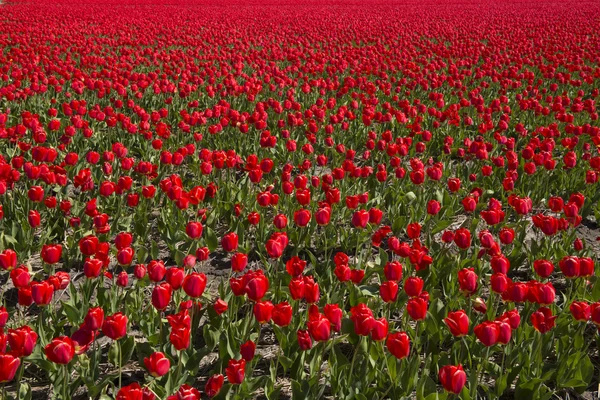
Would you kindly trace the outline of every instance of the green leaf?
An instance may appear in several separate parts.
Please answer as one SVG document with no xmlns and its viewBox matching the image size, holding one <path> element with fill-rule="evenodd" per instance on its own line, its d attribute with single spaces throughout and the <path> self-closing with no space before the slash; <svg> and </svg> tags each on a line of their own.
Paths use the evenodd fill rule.
<svg viewBox="0 0 600 400">
<path fill-rule="evenodd" d="M 22 382 L 19 391 L 18 396 L 18 400 L 31 400 L 32 396 L 32 392 L 31 388 L 27 382 Z"/>
<path fill-rule="evenodd" d="M 215 250 L 216 249 L 218 245 L 218 241 L 215 232 L 210 227 L 206 227 L 205 229 L 206 235 L 206 243 L 208 247 L 211 252 Z"/>
</svg>

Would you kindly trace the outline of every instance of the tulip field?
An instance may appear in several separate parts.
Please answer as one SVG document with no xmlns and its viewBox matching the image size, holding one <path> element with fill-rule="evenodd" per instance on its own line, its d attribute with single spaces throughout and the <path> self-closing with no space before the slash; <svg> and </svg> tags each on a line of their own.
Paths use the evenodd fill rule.
<svg viewBox="0 0 600 400">
<path fill-rule="evenodd" d="M 358 1 L 160 0 L 4 0 L 0 6 L 0 399 L 198 400 L 203 399 L 466 399 L 596 399 L 600 383 L 600 120 L 600 3 L 591 1 L 391 0 Z"/>
</svg>

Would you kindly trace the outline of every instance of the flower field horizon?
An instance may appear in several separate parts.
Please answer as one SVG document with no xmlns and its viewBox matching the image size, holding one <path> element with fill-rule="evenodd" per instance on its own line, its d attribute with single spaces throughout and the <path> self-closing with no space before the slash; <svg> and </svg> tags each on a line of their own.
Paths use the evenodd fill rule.
<svg viewBox="0 0 600 400">
<path fill-rule="evenodd" d="M 600 282 L 597 269 L 600 253 L 600 126 L 597 103 L 600 95 L 600 2 L 499 1 L 256 1 L 4 0 L 0 6 L 0 399 L 198 400 L 203 399 L 596 399 L 600 382 Z"/>
</svg>

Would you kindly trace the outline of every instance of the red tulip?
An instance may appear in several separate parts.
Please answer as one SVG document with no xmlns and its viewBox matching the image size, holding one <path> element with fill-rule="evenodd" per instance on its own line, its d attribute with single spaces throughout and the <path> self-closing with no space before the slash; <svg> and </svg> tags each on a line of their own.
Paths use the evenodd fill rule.
<svg viewBox="0 0 600 400">
<path fill-rule="evenodd" d="M 183 384 L 178 390 L 174 396 L 176 400 L 200 400 L 201 398 L 200 392 L 196 389 L 192 387 L 187 384 Z"/>
<path fill-rule="evenodd" d="M 291 259 L 286 262 L 286 269 L 287 273 L 293 277 L 296 277 L 301 276 L 306 266 L 306 261 L 305 261 L 301 259 L 297 256 L 293 256 Z"/>
<path fill-rule="evenodd" d="M 582 301 L 573 301 L 570 306 L 570 311 L 574 319 L 581 322 L 586 322 L 590 319 L 591 315 L 591 309 L 590 305 L 586 302 Z"/>
<path fill-rule="evenodd" d="M 385 281 L 380 286 L 380 295 L 383 301 L 387 303 L 392 303 L 396 301 L 397 296 L 399 288 L 397 282 L 393 281 Z"/>
<path fill-rule="evenodd" d="M 273 304 L 269 301 L 258 301 L 254 304 L 253 313 L 256 319 L 260 323 L 266 323 L 270 321 L 272 317 L 272 313 L 274 308 Z"/>
<path fill-rule="evenodd" d="M 105 335 L 114 340 L 117 340 L 125 336 L 127 332 L 127 328 L 128 318 L 123 313 L 119 312 L 107 317 L 104 321 L 102 326 L 102 330 Z"/>
<path fill-rule="evenodd" d="M 232 271 L 240 272 L 244 270 L 246 267 L 248 263 L 248 257 L 246 254 L 240 253 L 235 253 L 231 258 L 231 265 Z"/>
<path fill-rule="evenodd" d="M 245 293 L 248 297 L 250 299 L 254 301 L 259 301 L 266 293 L 269 287 L 269 281 L 268 279 L 261 270 L 256 271 L 251 271 L 247 273 L 244 277 L 245 285 Z"/>
<path fill-rule="evenodd" d="M 343 314 L 341 308 L 336 304 L 326 304 L 324 308 L 324 313 L 327 318 L 330 322 L 335 332 L 340 332 L 341 328 Z"/>
<path fill-rule="evenodd" d="M 559 266 L 565 277 L 570 278 L 575 278 L 579 277 L 580 273 L 580 261 L 578 257 L 574 256 L 565 256 L 559 261 Z"/>
<path fill-rule="evenodd" d="M 210 377 L 207 381 L 204 391 L 206 395 L 210 398 L 212 398 L 218 395 L 223 385 L 224 381 L 224 376 L 221 374 L 217 374 Z"/>
<path fill-rule="evenodd" d="M 239 360 L 235 360 L 231 359 L 228 363 L 228 365 L 225 370 L 229 383 L 233 385 L 237 384 L 241 384 L 244 380 L 245 374 L 245 367 L 246 361 L 243 359 Z"/>
<path fill-rule="evenodd" d="M 154 287 L 152 294 L 152 303 L 155 308 L 160 311 L 164 310 L 170 302 L 172 293 L 172 288 L 170 284 L 166 282 L 164 282 Z"/>
<path fill-rule="evenodd" d="M 127 386 L 122 387 L 118 392 L 115 400 L 146 400 L 142 389 L 138 383 L 135 382 Z"/>
<path fill-rule="evenodd" d="M 311 304 L 318 302 L 320 295 L 319 285 L 314 280 L 312 276 L 304 276 L 304 297 L 307 303 Z"/>
<path fill-rule="evenodd" d="M 385 340 L 388 334 L 388 320 L 383 317 L 375 320 L 372 326 L 370 334 L 372 339 L 375 341 L 381 341 Z"/>
<path fill-rule="evenodd" d="M 44 306 L 49 305 L 52 299 L 54 292 L 54 286 L 46 281 L 42 282 L 33 282 L 31 285 L 31 293 L 33 301 L 39 306 Z"/>
<path fill-rule="evenodd" d="M 404 289 L 408 296 L 411 297 L 418 297 L 422 292 L 424 282 L 421 278 L 417 277 L 410 277 L 408 278 L 407 278 L 404 285 Z"/>
<path fill-rule="evenodd" d="M 229 252 L 236 251 L 238 246 L 238 236 L 235 232 L 230 232 L 223 236 L 222 241 L 221 239 L 221 244 L 224 250 L 224 251 Z"/>
<path fill-rule="evenodd" d="M 147 268 L 148 275 L 151 281 L 156 282 L 160 282 L 164 277 L 166 273 L 166 267 L 162 261 L 153 260 L 148 263 Z"/>
<path fill-rule="evenodd" d="M 17 256 L 16 252 L 10 249 L 7 249 L 0 253 L 0 267 L 4 270 L 11 270 L 17 266 Z"/>
<path fill-rule="evenodd" d="M 9 329 L 8 334 L 8 342 L 11 349 L 11 353 L 18 357 L 26 357 L 32 354 L 36 344 L 38 337 L 37 333 L 28 326 L 23 326 L 16 329 Z"/>
<path fill-rule="evenodd" d="M 371 311 L 366 304 L 361 303 L 356 306 L 351 308 L 351 316 L 350 318 L 354 324 L 354 329 L 356 334 L 360 335 L 365 336 L 369 335 L 375 320 Z"/>
<path fill-rule="evenodd" d="M 28 222 L 31 227 L 35 229 L 36 228 L 40 226 L 41 222 L 41 218 L 40 213 L 34 210 L 30 210 L 28 216 Z"/>
<path fill-rule="evenodd" d="M 126 247 L 118 251 L 117 256 L 117 260 L 120 266 L 128 266 L 132 263 L 134 254 L 134 249 L 130 247 Z"/>
<path fill-rule="evenodd" d="M 104 312 L 102 308 L 98 307 L 94 307 L 89 309 L 84 319 L 84 322 L 87 328 L 92 331 L 95 331 L 101 328 L 104 321 Z"/>
<path fill-rule="evenodd" d="M 194 272 L 185 277 L 183 284 L 183 289 L 187 295 L 193 298 L 197 298 L 201 297 L 205 289 L 207 282 L 206 274 Z"/>
<path fill-rule="evenodd" d="M 308 326 L 308 330 L 313 340 L 318 341 L 327 341 L 330 336 L 330 329 L 331 325 L 329 320 L 323 315 L 319 313 L 309 316 Z"/>
<path fill-rule="evenodd" d="M 169 372 L 170 366 L 170 362 L 168 358 L 161 352 L 154 352 L 148 357 L 144 358 L 144 364 L 149 373 L 154 377 L 158 377 L 163 376 Z"/>
<path fill-rule="evenodd" d="M 83 266 L 83 271 L 85 276 L 90 279 L 96 278 L 100 275 L 101 271 L 104 266 L 103 260 L 92 258 L 87 258 Z"/>
<path fill-rule="evenodd" d="M 471 235 L 469 230 L 464 228 L 460 228 L 454 232 L 454 241 L 458 247 L 462 249 L 466 249 L 470 247 L 471 245 Z"/>
<path fill-rule="evenodd" d="M 293 312 L 292 308 L 287 301 L 274 305 L 272 313 L 272 319 L 275 324 L 281 327 L 287 326 L 290 324 L 292 317 L 292 312 Z"/>
<path fill-rule="evenodd" d="M 9 354 L 0 354 L 0 383 L 5 383 L 11 381 L 14 377 L 19 367 L 21 362 L 19 358 L 13 355 Z"/>
<path fill-rule="evenodd" d="M 89 348 L 91 344 L 94 340 L 96 335 L 94 331 L 90 331 L 83 323 L 80 328 L 71 335 L 72 340 L 75 348 L 75 354 L 80 355 L 85 353 Z"/>
<path fill-rule="evenodd" d="M 121 232 L 116 235 L 115 240 L 115 245 L 118 250 L 121 250 L 125 248 L 130 246 L 132 244 L 133 238 L 132 234 L 127 232 Z"/>
<path fill-rule="evenodd" d="M 297 338 L 300 349 L 304 351 L 308 350 L 312 348 L 312 340 L 308 330 L 298 330 L 297 333 Z"/>
<path fill-rule="evenodd" d="M 305 209 L 300 209 L 302 210 L 295 211 L 294 214 L 294 223 L 299 227 L 306 227 L 310 221 L 311 219 L 311 214 L 309 210 Z"/>
<path fill-rule="evenodd" d="M 167 268 L 165 276 L 166 281 L 170 284 L 173 290 L 179 290 L 183 285 L 184 280 L 186 276 L 183 268 L 176 267 L 172 267 L 168 269 Z"/>
<path fill-rule="evenodd" d="M 3 329 L 6 325 L 7 322 L 9 318 L 9 314 L 7 310 L 4 306 L 0 306 L 0 329 Z"/>
<path fill-rule="evenodd" d="M 545 307 L 541 307 L 531 315 L 531 322 L 535 329 L 541 333 L 545 333 L 549 331 L 554 327 L 557 316 L 553 316 L 552 312 L 549 308 Z"/>
<path fill-rule="evenodd" d="M 252 360 L 254 357 L 256 348 L 256 344 L 250 340 L 247 341 L 241 345 L 240 349 L 240 353 L 243 359 L 248 362 Z"/>
<path fill-rule="evenodd" d="M 14 286 L 20 288 L 28 287 L 31 279 L 31 276 L 27 267 L 22 265 L 16 268 L 15 268 L 10 271 L 10 276 Z M 0 327 L 2 326 L 0 323 Z"/>
<path fill-rule="evenodd" d="M 403 272 L 403 268 L 402 264 L 397 261 L 393 261 L 385 264 L 384 269 L 384 274 L 387 280 L 392 281 L 397 281 L 395 282 L 401 281 Z"/>
<path fill-rule="evenodd" d="M 473 268 L 464 268 L 458 272 L 458 281 L 460 288 L 461 292 L 467 296 L 471 295 L 477 290 L 478 282 L 478 277 L 475 272 Z"/>
<path fill-rule="evenodd" d="M 41 252 L 41 257 L 44 262 L 50 265 L 58 263 L 61 257 L 62 253 L 62 245 L 43 245 Z"/>
<path fill-rule="evenodd" d="M 393 355 L 398 359 L 402 359 L 407 357 L 410 352 L 410 341 L 408 335 L 404 332 L 396 332 L 388 335 L 386 342 L 386 346 L 389 352 Z"/>
<path fill-rule="evenodd" d="M 406 307 L 409 315 L 414 321 L 424 320 L 426 316 L 428 307 L 427 301 L 420 297 L 414 297 L 409 300 Z"/>
<path fill-rule="evenodd" d="M 75 354 L 75 347 L 73 341 L 69 337 L 65 336 L 61 336 L 52 340 L 44 349 L 46 357 L 51 361 L 57 364 L 67 364 L 71 361 Z"/>
<path fill-rule="evenodd" d="M 449 313 L 447 318 L 444 319 L 444 321 L 448 327 L 452 335 L 456 337 L 459 337 L 467 335 L 469 330 L 469 319 L 467 315 L 462 309 L 458 311 Z"/>
<path fill-rule="evenodd" d="M 203 231 L 203 227 L 201 223 L 199 222 L 189 222 L 186 227 L 186 234 L 192 239 L 197 239 L 201 237 Z"/>
<path fill-rule="evenodd" d="M 486 346 L 492 346 L 498 342 L 499 330 L 497 325 L 490 321 L 486 321 L 474 327 L 474 332 L 478 339 Z"/>
<path fill-rule="evenodd" d="M 352 223 L 354 227 L 359 228 L 361 229 L 366 227 L 366 226 L 369 221 L 369 213 L 365 210 L 357 210 L 359 211 L 355 211 L 352 217 Z"/>
<path fill-rule="evenodd" d="M 506 344 L 510 341 L 512 333 L 512 329 L 508 321 L 505 320 L 500 318 L 493 322 L 497 325 L 498 331 L 498 343 L 505 344 Z"/>
<path fill-rule="evenodd" d="M 440 368 L 439 375 L 439 380 L 442 385 L 446 391 L 456 394 L 460 394 L 466 382 L 466 375 L 461 365 L 455 366 L 447 365 Z"/>
</svg>

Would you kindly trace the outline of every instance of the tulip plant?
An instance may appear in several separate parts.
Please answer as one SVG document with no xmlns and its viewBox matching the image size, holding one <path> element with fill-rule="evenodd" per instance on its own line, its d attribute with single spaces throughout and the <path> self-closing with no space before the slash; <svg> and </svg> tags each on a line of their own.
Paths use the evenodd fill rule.
<svg viewBox="0 0 600 400">
<path fill-rule="evenodd" d="M 274 6 L 260 1 L 170 1 L 168 6 L 153 0 L 89 1 L 7 0 L 0 3 L 0 394 L 1 399 L 275 399 L 517 399 L 590 398 L 599 385 L 600 280 L 598 276 L 600 201 L 600 125 L 596 103 L 600 94 L 600 6 L 599 2 L 456 2 L 443 0 L 430 4 L 372 3 L 295 0 Z"/>
</svg>

